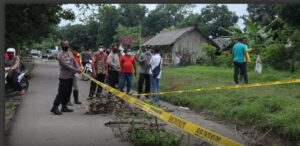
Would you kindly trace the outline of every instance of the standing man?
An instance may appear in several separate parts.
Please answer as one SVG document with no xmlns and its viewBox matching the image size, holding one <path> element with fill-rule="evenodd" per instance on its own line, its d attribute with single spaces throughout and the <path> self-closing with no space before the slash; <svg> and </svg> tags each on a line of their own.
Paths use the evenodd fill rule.
<svg viewBox="0 0 300 146">
<path fill-rule="evenodd" d="M 246 43 L 247 41 L 248 40 L 244 37 L 242 37 L 238 39 L 238 43 L 235 44 L 232 49 L 233 58 L 234 66 L 234 80 L 237 85 L 239 83 L 238 76 L 239 74 L 243 76 L 244 80 L 244 83 L 248 84 L 248 79 L 246 66 L 246 62 L 244 57 L 246 53 L 247 49 Z"/>
<path fill-rule="evenodd" d="M 112 46 L 112 50 L 110 54 L 109 54 L 107 59 L 108 67 L 108 78 L 109 86 L 114 87 L 112 88 L 116 88 L 117 83 L 118 85 L 119 79 L 120 65 L 119 54 L 119 50 L 117 45 L 115 44 L 113 45 Z"/>
<path fill-rule="evenodd" d="M 154 102 L 158 102 L 160 98 L 158 95 L 159 91 L 159 81 L 161 77 L 162 71 L 162 66 L 163 60 L 159 53 L 159 49 L 157 48 L 154 49 L 154 54 L 151 58 L 149 62 L 150 67 L 149 74 L 150 72 L 151 89 L 151 93 L 155 94 L 152 97 Z"/>
<path fill-rule="evenodd" d="M 90 48 L 86 47 L 85 49 L 86 50 L 82 52 L 81 55 L 81 61 L 84 68 L 86 64 L 89 63 L 90 59 L 91 61 L 91 53 L 92 55 Z"/>
<path fill-rule="evenodd" d="M 72 53 L 68 51 L 69 46 L 69 42 L 67 41 L 62 41 L 61 44 L 62 51 L 58 54 L 57 60 L 58 60 L 60 66 L 59 83 L 58 93 L 54 101 L 53 106 L 50 111 L 56 115 L 60 115 L 62 114 L 61 112 L 73 112 L 73 110 L 68 108 L 67 105 L 71 95 L 72 89 L 73 80 L 75 73 L 80 73 L 83 71 L 82 70 L 78 64 L 74 59 L 72 56 Z M 61 103 L 62 107 L 60 112 L 58 107 Z"/>
<path fill-rule="evenodd" d="M 82 104 L 79 100 L 78 82 L 78 77 L 77 79 L 76 74 L 73 79 L 73 85 L 72 83 L 73 91 L 74 103 L 77 104 Z M 83 71 L 83 69 L 81 63 L 80 54 L 78 53 L 80 49 L 80 46 L 78 45 L 72 45 L 72 55 L 76 62 Z M 69 100 L 69 105 L 72 105 L 71 100 Z"/>
<path fill-rule="evenodd" d="M 150 76 L 149 71 L 150 73 L 150 67 L 149 62 L 152 56 L 151 50 L 151 46 L 149 45 L 147 45 L 145 49 L 145 52 L 141 54 L 138 60 L 138 61 L 140 65 L 140 70 L 138 82 L 138 94 L 139 94 L 143 93 L 143 87 L 145 81 L 145 88 L 144 93 L 151 93 L 150 92 Z"/>
<path fill-rule="evenodd" d="M 122 56 L 121 57 L 120 59 L 121 73 L 119 87 L 119 88 L 122 92 L 126 82 L 127 85 L 127 94 L 132 94 L 131 90 L 133 85 L 133 72 L 136 77 L 136 71 L 135 56 L 133 55 L 132 54 L 130 46 L 127 46 L 127 47 L 124 53 L 126 54 Z"/>
<path fill-rule="evenodd" d="M 106 76 L 108 72 L 107 67 L 108 67 L 106 62 L 107 56 L 107 55 L 104 49 L 104 45 L 103 44 L 99 44 L 98 47 L 98 51 L 93 54 L 92 59 L 92 63 L 93 77 L 97 80 L 101 82 L 104 82 Z M 102 87 L 101 86 L 97 86 L 93 81 L 91 81 L 89 97 L 88 100 L 91 100 L 93 97 L 95 93 L 96 90 L 97 92 L 96 96 L 100 96 L 102 91 Z"/>
<path fill-rule="evenodd" d="M 110 54 L 111 50 L 111 48 L 107 47 L 105 50 L 105 52 L 107 55 L 108 56 Z M 108 79 L 108 72 L 104 81 L 105 84 L 109 84 Z M 107 60 L 105 63 L 107 64 Z M 107 69 L 108 71 L 108 67 L 107 65 Z"/>
</svg>

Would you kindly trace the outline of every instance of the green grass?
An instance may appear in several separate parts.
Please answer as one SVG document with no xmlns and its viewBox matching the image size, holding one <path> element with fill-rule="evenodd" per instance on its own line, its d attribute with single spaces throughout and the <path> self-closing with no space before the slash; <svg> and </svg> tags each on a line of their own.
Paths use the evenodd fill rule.
<svg viewBox="0 0 300 146">
<path fill-rule="evenodd" d="M 20 101 L 14 100 L 9 100 L 5 102 L 5 116 L 6 118 L 11 117 L 13 113 L 16 109 L 20 103 Z"/>
<path fill-rule="evenodd" d="M 273 132 L 274 133 L 285 139 L 293 141 L 300 141 L 300 95 L 299 84 L 287 84 L 285 85 L 280 85 L 261 87 L 237 89 L 213 91 L 209 91 L 192 93 L 172 94 L 161 96 L 163 100 L 165 100 L 177 105 L 187 106 L 196 110 L 203 110 L 212 114 L 217 118 L 242 125 L 255 125 L 263 131 L 269 130 L 271 127 Z M 233 69 L 216 67 L 200 66 L 195 65 L 180 68 L 168 67 L 164 67 L 160 86 L 162 91 L 168 91 L 186 89 L 192 89 L 204 87 L 210 87 L 222 85 L 233 85 Z M 294 74 L 287 72 L 281 72 L 270 69 L 265 69 L 262 74 L 258 74 L 251 70 L 248 71 L 249 83 L 264 82 L 271 81 L 292 79 L 299 78 L 300 74 Z"/>
<path fill-rule="evenodd" d="M 164 129 L 157 129 L 142 127 L 133 126 L 128 129 L 128 139 L 136 146 L 179 146 L 183 138 L 179 137 L 173 133 L 168 132 Z"/>
</svg>

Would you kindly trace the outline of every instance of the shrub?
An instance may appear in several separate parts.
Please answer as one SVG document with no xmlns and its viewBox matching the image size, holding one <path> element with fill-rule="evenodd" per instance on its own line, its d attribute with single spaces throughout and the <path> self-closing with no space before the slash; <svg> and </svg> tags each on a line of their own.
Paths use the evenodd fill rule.
<svg viewBox="0 0 300 146">
<path fill-rule="evenodd" d="M 210 65 L 216 65 L 216 48 L 213 46 L 206 43 L 203 45 L 203 48 L 206 53 L 207 58 L 206 59 L 205 64 Z"/>
<path fill-rule="evenodd" d="M 19 106 L 20 102 L 21 101 L 9 100 L 7 102 L 6 100 L 5 107 L 5 117 L 7 117 L 11 116 L 14 110 L 17 110 L 15 109 Z"/>
<path fill-rule="evenodd" d="M 290 70 L 290 65 L 287 60 L 289 59 L 289 55 L 283 44 L 274 44 L 267 47 L 268 48 L 263 49 L 262 56 L 262 62 L 264 62 L 268 63 L 268 64 L 276 69 L 281 70 Z"/>
<path fill-rule="evenodd" d="M 182 138 L 179 138 L 174 134 L 166 132 L 164 129 L 146 129 L 141 127 L 137 127 L 133 126 L 128 130 L 129 134 L 128 136 L 130 141 L 136 146 L 179 146 L 181 143 Z"/>
<path fill-rule="evenodd" d="M 227 67 L 231 67 L 233 66 L 232 59 L 232 54 L 231 54 L 228 52 L 223 52 L 222 54 L 216 57 L 216 65 L 219 66 Z"/>
</svg>

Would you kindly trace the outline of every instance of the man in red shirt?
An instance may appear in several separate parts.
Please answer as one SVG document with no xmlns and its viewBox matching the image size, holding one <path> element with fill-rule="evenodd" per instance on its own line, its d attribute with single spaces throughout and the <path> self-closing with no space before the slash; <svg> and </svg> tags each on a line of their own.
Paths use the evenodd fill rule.
<svg viewBox="0 0 300 146">
<path fill-rule="evenodd" d="M 133 85 L 133 73 L 134 73 L 136 77 L 136 69 L 135 58 L 134 54 L 133 56 L 130 48 L 129 46 L 126 48 L 125 55 L 121 56 L 120 59 L 121 73 L 119 87 L 119 88 L 122 92 L 125 85 L 126 82 L 127 84 L 127 94 L 132 94 L 131 90 Z"/>
</svg>

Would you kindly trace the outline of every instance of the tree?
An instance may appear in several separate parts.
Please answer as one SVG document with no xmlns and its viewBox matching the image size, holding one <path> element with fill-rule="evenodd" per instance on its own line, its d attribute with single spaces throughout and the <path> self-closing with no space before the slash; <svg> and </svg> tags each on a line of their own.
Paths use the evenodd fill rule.
<svg viewBox="0 0 300 146">
<path fill-rule="evenodd" d="M 189 15 L 181 21 L 179 21 L 176 25 L 176 27 L 183 28 L 181 27 L 193 26 L 197 27 L 199 22 L 200 15 L 198 14 L 191 14 Z"/>
<path fill-rule="evenodd" d="M 88 21 L 87 22 L 86 27 L 87 27 L 86 29 L 88 36 L 87 35 L 88 41 L 89 42 L 85 43 L 85 47 L 89 47 L 96 48 L 96 45 L 100 43 L 101 43 L 100 36 L 101 35 L 99 29 L 100 31 L 100 26 L 98 21 L 91 19 Z"/>
<path fill-rule="evenodd" d="M 298 4 L 276 4 L 275 8 L 278 12 L 278 16 L 280 16 L 276 19 L 280 21 L 277 24 L 278 28 L 277 33 L 278 34 L 277 41 L 283 45 L 281 46 L 285 46 L 277 49 L 279 50 L 281 57 L 281 65 L 280 63 L 276 64 L 276 68 L 279 69 L 283 69 L 292 71 L 299 70 L 300 68 L 300 42 L 299 44 L 300 38 L 300 5 Z M 271 60 L 272 59 L 278 56 L 278 54 L 273 54 L 275 55 L 270 55 Z"/>
<path fill-rule="evenodd" d="M 198 27 L 206 34 L 214 38 L 220 37 L 221 36 L 225 36 L 229 33 L 223 30 L 219 27 L 228 28 L 238 22 L 238 17 L 235 13 L 228 10 L 227 6 L 223 5 L 220 6 L 216 4 L 212 4 L 207 6 L 201 10 L 201 14 L 199 18 L 199 20 Z"/>
<path fill-rule="evenodd" d="M 167 25 L 170 26 L 175 25 L 177 21 L 182 21 L 185 16 L 186 15 L 190 13 L 191 13 L 190 9 L 194 7 L 194 5 L 188 4 L 159 4 L 158 6 L 157 4 L 156 10 L 157 10 L 162 14 L 167 17 Z"/>
<path fill-rule="evenodd" d="M 231 48 L 234 43 L 235 43 L 237 39 L 243 36 L 247 38 L 248 44 L 249 47 L 253 48 L 258 52 L 267 46 L 273 43 L 274 41 L 274 32 L 270 29 L 267 28 L 267 26 L 263 26 L 259 23 L 250 21 L 252 20 L 245 20 L 245 27 L 243 31 L 239 26 L 235 25 L 230 27 L 227 29 L 221 27 L 221 29 L 229 33 L 229 35 L 223 37 L 230 38 L 230 43 L 228 43 L 228 48 L 227 46 L 226 50 Z"/>
<path fill-rule="evenodd" d="M 88 36 L 91 36 L 88 34 L 87 27 L 88 29 L 87 25 L 77 24 L 75 25 L 68 25 L 62 28 L 60 32 L 61 32 L 61 40 L 67 40 L 71 42 L 71 43 L 75 43 L 80 45 L 83 46 L 87 46 L 87 43 L 89 43 Z"/>
<path fill-rule="evenodd" d="M 166 16 L 161 14 L 158 10 L 151 10 L 147 17 L 143 22 L 143 28 L 142 30 L 143 36 L 153 36 L 157 33 L 159 32 L 164 28 L 168 26 L 167 22 L 167 18 Z"/>
<path fill-rule="evenodd" d="M 98 29 L 100 30 L 94 30 L 99 32 L 99 41 L 106 45 L 111 45 L 113 42 L 113 36 L 116 35 L 116 29 L 118 25 L 120 22 L 121 14 L 119 10 L 114 6 L 107 4 L 108 5 L 103 5 L 99 6 L 98 15 L 97 20 L 98 18 L 100 28 Z"/>
<path fill-rule="evenodd" d="M 300 23 L 300 4 L 279 4 L 277 5 L 276 6 L 276 10 L 277 8 L 280 17 L 288 24 L 292 26 L 298 27 L 299 29 Z"/>
<path fill-rule="evenodd" d="M 23 45 L 29 45 L 35 42 L 40 42 L 43 38 L 47 37 L 50 33 L 54 31 L 56 25 L 60 22 L 61 18 L 70 20 L 74 20 L 74 15 L 72 11 L 68 10 L 63 10 L 60 4 L 46 4 L 24 5 L 25 4 L 20 5 L 8 4 L 5 9 L 6 9 L 5 17 L 6 31 L 5 33 L 6 37 L 6 47 L 12 47 L 19 48 Z"/>
<path fill-rule="evenodd" d="M 68 40 L 72 43 L 75 43 L 83 47 L 85 47 L 96 48 L 97 44 L 101 42 L 97 39 L 100 37 L 98 31 L 97 31 L 99 28 L 99 23 L 94 20 L 90 20 L 85 23 L 87 24 L 82 24 L 68 25 L 63 27 L 59 29 L 57 35 L 55 36 L 56 38 L 61 40 L 63 39 Z"/>
<path fill-rule="evenodd" d="M 195 6 L 194 5 L 188 4 L 158 4 L 155 9 L 149 12 L 148 16 L 144 19 L 143 26 L 143 36 L 152 36 L 159 32 L 163 29 L 167 27 L 175 26 L 176 24 L 177 23 L 183 20 L 185 16 L 189 14 L 191 12 L 190 9 Z"/>
<path fill-rule="evenodd" d="M 120 22 L 123 26 L 128 27 L 132 27 L 140 25 L 140 22 L 144 19 L 145 15 L 146 14 L 148 10 L 145 6 L 137 4 L 121 4 L 119 9 L 117 10 L 120 11 L 121 15 L 122 18 Z"/>
<path fill-rule="evenodd" d="M 247 10 L 249 13 L 249 19 L 253 22 L 259 22 L 265 25 L 269 24 L 272 20 L 276 18 L 277 12 L 274 8 L 275 5 L 273 4 L 248 4 Z"/>
<path fill-rule="evenodd" d="M 119 40 L 121 37 L 125 36 L 130 37 L 133 41 L 133 47 L 138 47 L 139 45 L 139 36 L 140 32 L 138 31 L 140 31 L 139 27 L 135 26 L 137 27 L 127 27 L 123 26 L 120 24 L 119 24 L 116 30 L 117 34 L 113 37 L 115 41 Z"/>
</svg>

